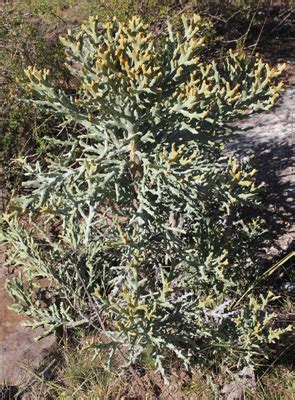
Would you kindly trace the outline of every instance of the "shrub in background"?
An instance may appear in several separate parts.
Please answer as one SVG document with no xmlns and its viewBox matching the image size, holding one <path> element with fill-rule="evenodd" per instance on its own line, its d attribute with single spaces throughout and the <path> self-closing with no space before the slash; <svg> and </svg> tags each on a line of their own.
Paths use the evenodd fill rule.
<svg viewBox="0 0 295 400">
<path fill-rule="evenodd" d="M 231 51 L 220 61 L 202 62 L 202 55 L 210 38 L 211 23 L 195 15 L 191 18 L 183 17 L 181 29 L 177 31 L 168 23 L 166 34 L 159 41 L 140 18 L 134 17 L 126 24 L 113 20 L 103 24 L 93 17 L 77 33 L 69 32 L 63 43 L 66 49 L 69 71 L 81 82 L 76 94 L 71 95 L 51 85 L 48 70 L 27 69 L 28 87 L 32 94 L 32 102 L 64 120 L 62 128 L 74 123 L 79 127 L 61 140 L 59 136 L 48 138 L 48 142 L 56 147 L 56 156 L 47 157 L 46 165 L 21 159 L 27 180 L 24 184 L 30 193 L 18 199 L 16 207 L 23 209 L 32 219 L 28 226 L 16 211 L 3 217 L 3 241 L 8 245 L 8 264 L 21 266 L 20 277 L 6 284 L 17 311 L 32 318 L 28 323 L 32 327 L 45 326 L 50 333 L 61 327 L 88 326 L 98 334 L 100 341 L 89 345 L 96 351 L 107 351 L 110 360 L 120 350 L 129 365 L 137 361 L 148 348 L 157 370 L 164 373 L 165 357 L 172 353 L 188 367 L 194 362 L 219 364 L 222 360 L 234 368 L 255 363 L 266 354 L 267 345 L 280 337 L 283 330 L 273 325 L 274 315 L 268 307 L 274 296 L 270 293 L 242 296 L 260 269 L 253 248 L 261 232 L 259 221 L 244 217 L 246 208 L 259 203 L 255 174 L 246 161 L 222 157 L 222 145 L 230 138 L 229 122 L 269 108 L 273 105 L 282 85 L 276 81 L 284 67 L 271 68 L 260 59 Z"/>
<path fill-rule="evenodd" d="M 23 177 L 19 168 L 12 160 L 16 157 L 26 154 L 31 156 L 35 153 L 35 158 L 46 153 L 48 146 L 43 140 L 44 132 L 54 135 L 58 121 L 41 110 L 37 110 L 29 104 L 20 103 L 20 99 L 26 96 L 23 86 L 24 82 L 24 68 L 33 63 L 42 68 L 51 65 L 52 73 L 56 81 L 63 82 L 66 87 L 67 72 L 63 67 L 64 55 L 62 47 L 58 42 L 58 34 L 52 30 L 52 26 L 46 23 L 39 17 L 23 10 L 19 4 L 17 8 L 9 9 L 12 5 L 7 4 L 2 11 L 0 18 L 0 35 L 3 44 L 0 48 L 0 79 L 1 85 L 0 104 L 0 168 L 3 172 L 2 193 L 3 202 L 0 206 L 0 211 L 3 211 L 2 207 L 9 203 L 12 191 L 19 192 Z M 60 26 L 55 26 L 56 31 L 60 30 Z"/>
<path fill-rule="evenodd" d="M 23 85 L 23 69 L 34 62 L 40 69 L 51 65 L 54 77 L 60 81 L 65 79 L 65 70 L 63 67 L 63 52 L 62 48 L 58 42 L 58 34 L 50 32 L 51 28 L 39 18 L 21 10 L 11 10 L 11 12 L 4 10 L 0 19 L 0 35 L 5 45 L 1 47 L 0 51 L 1 59 L 1 66 L 0 75 L 3 80 L 3 99 L 2 110 L 5 111 L 4 118 L 4 129 L 0 139 L 0 143 L 3 151 L 7 154 L 7 158 L 12 154 L 16 155 L 16 147 L 20 152 L 27 147 L 26 141 L 31 143 L 38 140 L 37 129 L 41 119 L 43 123 L 43 129 L 49 125 L 44 124 L 44 119 L 29 106 L 24 104 L 20 107 L 19 99 L 24 96 Z"/>
</svg>

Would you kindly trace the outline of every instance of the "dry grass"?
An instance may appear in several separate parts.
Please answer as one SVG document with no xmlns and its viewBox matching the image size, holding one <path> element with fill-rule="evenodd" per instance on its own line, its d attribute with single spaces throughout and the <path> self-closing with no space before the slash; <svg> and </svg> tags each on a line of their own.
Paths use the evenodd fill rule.
<svg viewBox="0 0 295 400">
<path fill-rule="evenodd" d="M 67 346 L 62 350 L 63 359 L 52 373 L 51 378 L 46 380 L 34 374 L 35 382 L 22 398 L 29 400 L 44 400 L 48 399 L 73 400 L 152 400 L 156 399 L 163 400 L 207 400 L 220 399 L 223 383 L 232 380 L 225 373 L 214 374 L 209 371 L 202 371 L 195 369 L 189 374 L 185 371 L 175 366 L 171 367 L 169 383 L 165 383 L 158 373 L 153 370 L 147 362 L 124 371 L 118 365 L 114 365 L 109 372 L 105 370 L 105 362 L 104 357 L 93 359 L 89 351 Z M 245 398 L 253 400 L 295 400 L 295 371 L 290 368 L 279 366 L 267 370 L 256 379 L 256 392 L 250 392 L 245 389 Z"/>
</svg>

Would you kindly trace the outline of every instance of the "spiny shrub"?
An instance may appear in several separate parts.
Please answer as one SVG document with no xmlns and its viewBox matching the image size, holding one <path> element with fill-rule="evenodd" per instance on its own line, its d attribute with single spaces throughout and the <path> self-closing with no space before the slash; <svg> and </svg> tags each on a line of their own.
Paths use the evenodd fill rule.
<svg viewBox="0 0 295 400">
<path fill-rule="evenodd" d="M 168 22 L 167 33 L 159 39 L 149 32 L 149 27 L 135 16 L 126 25 L 115 20 L 101 25 L 97 18 L 92 18 L 76 33 L 71 32 L 62 40 L 67 52 L 68 68 L 80 83 L 75 93 L 69 94 L 50 85 L 49 70 L 40 71 L 33 67 L 26 70 L 34 103 L 63 118 L 65 125 L 75 123 L 81 127 L 63 141 L 57 137 L 48 139 L 56 148 L 56 155 L 48 158 L 45 164 L 22 161 L 27 178 L 24 185 L 28 193 L 17 200 L 17 205 L 31 217 L 30 223 L 24 222 L 17 211 L 4 217 L 3 241 L 7 243 L 8 264 L 19 265 L 21 269 L 20 277 L 9 282 L 7 288 L 15 302 L 15 310 L 31 318 L 28 323 L 32 327 L 45 326 L 48 333 L 64 326 L 70 328 L 85 325 L 97 332 L 101 340 L 92 345 L 95 351 L 107 351 L 111 359 L 118 350 L 123 354 L 128 365 L 137 361 L 148 348 L 158 370 L 164 373 L 165 357 L 172 353 L 188 367 L 193 362 L 218 364 L 221 359 L 233 367 L 253 364 L 264 354 L 268 344 L 279 338 L 283 331 L 273 326 L 274 315 L 269 309 L 273 294 L 242 296 L 260 268 L 252 246 L 262 232 L 258 221 L 243 217 L 246 208 L 259 203 L 255 174 L 246 161 L 237 161 L 233 156 L 226 160 L 222 155 L 222 146 L 230 136 L 229 122 L 272 107 L 282 85 L 276 82 L 283 66 L 273 69 L 259 59 L 230 51 L 220 62 L 202 61 L 211 29 L 211 23 L 195 15 L 182 18 L 182 27 L 177 33 Z"/>
</svg>

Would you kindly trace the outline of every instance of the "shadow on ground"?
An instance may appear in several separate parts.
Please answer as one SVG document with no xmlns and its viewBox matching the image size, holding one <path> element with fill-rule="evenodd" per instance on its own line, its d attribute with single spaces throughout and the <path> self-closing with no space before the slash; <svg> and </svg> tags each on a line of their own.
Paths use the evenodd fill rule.
<svg viewBox="0 0 295 400">
<path fill-rule="evenodd" d="M 257 171 L 257 179 L 258 183 L 265 182 L 265 187 L 262 194 L 263 210 L 263 217 L 271 234 L 275 243 L 279 249 L 280 253 L 286 252 L 292 244 L 292 238 L 294 238 L 294 227 L 292 227 L 294 211 L 293 194 L 294 196 L 294 177 L 292 169 L 293 155 L 293 145 L 285 141 L 270 140 L 266 142 L 257 142 L 252 138 L 251 142 L 246 138 L 240 138 L 239 147 L 238 152 L 244 155 L 253 155 L 251 163 Z"/>
</svg>

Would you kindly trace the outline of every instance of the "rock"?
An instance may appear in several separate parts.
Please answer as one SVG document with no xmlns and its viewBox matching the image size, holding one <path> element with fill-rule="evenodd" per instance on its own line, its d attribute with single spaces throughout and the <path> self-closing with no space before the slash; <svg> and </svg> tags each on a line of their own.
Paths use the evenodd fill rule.
<svg viewBox="0 0 295 400">
<path fill-rule="evenodd" d="M 244 367 L 243 370 L 239 371 L 235 376 L 233 381 L 225 385 L 224 386 L 221 392 L 224 399 L 229 400 L 240 400 L 244 399 L 247 391 L 251 391 L 254 392 L 256 387 L 255 375 L 253 369 L 249 367 Z"/>
<path fill-rule="evenodd" d="M 0 254 L 0 386 L 17 386 L 33 378 L 26 368 L 35 369 L 41 368 L 46 358 L 56 350 L 56 340 L 54 336 L 49 336 L 37 342 L 34 338 L 42 333 L 41 327 L 33 331 L 31 328 L 21 326 L 25 319 L 13 311 L 8 309 L 10 303 L 10 299 L 4 288 L 6 278 L 4 274 L 4 269 L 1 264 L 4 260 L 4 256 Z"/>
<path fill-rule="evenodd" d="M 256 176 L 258 182 L 265 182 L 267 186 L 265 195 L 263 195 L 263 203 L 267 211 L 263 217 L 273 233 L 275 232 L 276 239 L 274 244 L 276 248 L 274 256 L 278 256 L 281 251 L 285 252 L 289 250 L 292 242 L 295 238 L 295 227 L 293 223 L 294 207 L 293 197 L 295 189 L 294 159 L 294 147 L 295 141 L 294 130 L 295 116 L 294 112 L 295 100 L 295 87 L 290 86 L 282 93 L 281 98 L 278 102 L 275 107 L 268 111 L 237 122 L 232 125 L 236 130 L 237 136 L 226 147 L 225 154 L 235 153 L 240 158 L 249 155 L 254 156 L 250 163 L 258 172 Z M 270 249 L 271 254 L 274 249 Z"/>
</svg>

